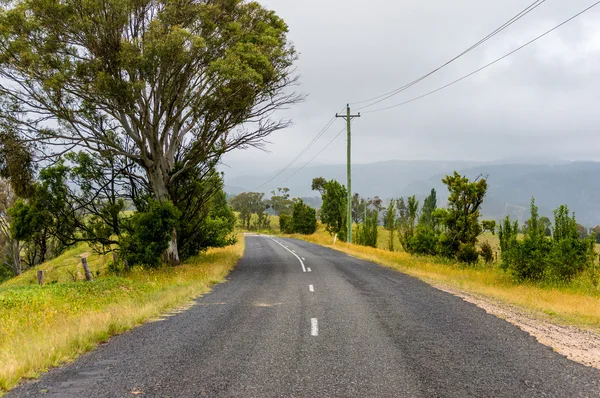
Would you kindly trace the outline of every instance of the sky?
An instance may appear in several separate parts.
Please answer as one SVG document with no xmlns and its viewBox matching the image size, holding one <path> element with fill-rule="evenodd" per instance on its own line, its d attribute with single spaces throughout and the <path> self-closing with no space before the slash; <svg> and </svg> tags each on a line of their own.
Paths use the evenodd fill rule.
<svg viewBox="0 0 600 398">
<path fill-rule="evenodd" d="M 362 118 L 353 120 L 353 163 L 369 163 L 388 160 L 485 160 L 534 158 L 573 160 L 600 160 L 600 5 L 528 47 L 462 82 L 415 102 L 385 111 L 369 113 L 364 112 L 400 103 L 440 87 L 475 70 L 523 44 L 593 4 L 596 0 L 547 0 L 536 9 L 484 44 L 433 75 L 396 96 L 362 111 Z M 411 82 L 450 60 L 500 26 L 531 4 L 534 0 L 431 0 L 427 1 L 399 0 L 259 0 L 265 7 L 274 10 L 289 26 L 288 37 L 300 54 L 296 66 L 301 84 L 295 89 L 307 95 L 306 101 L 276 115 L 293 120 L 293 126 L 270 135 L 264 150 L 239 150 L 226 155 L 221 168 L 229 178 L 245 175 L 271 173 L 287 165 L 348 102 L 354 110 L 366 104 L 354 103 L 381 95 Z M 343 133 L 328 147 L 310 164 L 341 164 L 346 162 L 346 138 Z M 344 119 L 337 119 L 330 129 L 293 167 L 301 167 L 311 159 L 345 127 Z"/>
</svg>

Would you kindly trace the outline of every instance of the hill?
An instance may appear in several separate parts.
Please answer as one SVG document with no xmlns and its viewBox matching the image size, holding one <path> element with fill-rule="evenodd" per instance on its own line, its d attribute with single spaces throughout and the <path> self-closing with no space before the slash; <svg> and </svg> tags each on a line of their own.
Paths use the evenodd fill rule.
<svg viewBox="0 0 600 398">
<path fill-rule="evenodd" d="M 527 218 L 530 199 L 535 196 L 541 215 L 552 216 L 552 210 L 562 204 L 567 204 L 576 214 L 579 223 L 588 226 L 600 225 L 600 188 L 593 177 L 600 176 L 600 162 L 570 162 L 545 160 L 546 163 L 509 163 L 516 160 L 508 160 L 506 164 L 501 162 L 429 161 L 391 161 L 368 164 L 358 164 L 353 166 L 353 191 L 367 197 L 379 196 L 386 199 L 416 194 L 422 199 L 434 188 L 440 193 L 438 197 L 444 198 L 446 190 L 440 179 L 455 170 L 473 179 L 480 175 L 487 176 L 489 185 L 488 195 L 482 212 L 486 218 L 500 219 L 507 215 L 523 221 Z M 334 178 L 342 182 L 346 179 L 346 165 L 318 165 L 303 169 L 283 184 L 290 189 L 293 196 L 314 197 L 316 193 L 310 190 L 311 182 L 314 177 Z M 226 179 L 226 190 L 229 194 L 229 187 L 236 187 L 233 191 L 252 191 L 273 176 L 275 172 L 270 175 L 256 175 Z M 280 181 L 284 180 L 297 170 L 291 170 L 260 190 L 268 193 Z"/>
</svg>

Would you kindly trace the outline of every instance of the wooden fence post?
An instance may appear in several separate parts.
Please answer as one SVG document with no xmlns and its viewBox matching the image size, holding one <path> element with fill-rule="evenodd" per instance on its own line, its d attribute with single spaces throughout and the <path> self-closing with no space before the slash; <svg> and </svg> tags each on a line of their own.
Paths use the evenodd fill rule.
<svg viewBox="0 0 600 398">
<path fill-rule="evenodd" d="M 85 274 L 85 276 L 86 280 L 91 282 L 93 281 L 93 277 L 91 272 L 86 258 L 82 258 L 82 263 Z"/>
<path fill-rule="evenodd" d="M 37 278 L 39 286 L 44 284 L 44 271 L 42 270 L 38 270 L 37 273 Z"/>
</svg>

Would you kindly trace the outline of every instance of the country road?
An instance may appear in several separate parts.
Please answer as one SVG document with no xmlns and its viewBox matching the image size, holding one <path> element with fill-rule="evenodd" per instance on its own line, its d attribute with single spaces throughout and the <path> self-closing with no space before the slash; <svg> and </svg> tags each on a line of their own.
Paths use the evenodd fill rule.
<svg viewBox="0 0 600 398">
<path fill-rule="evenodd" d="M 575 363 L 556 353 L 516 327 L 454 296 L 436 289 L 414 278 L 332 250 L 301 241 L 263 236 L 247 236 L 245 256 L 226 283 L 217 286 L 187 311 L 143 326 L 116 337 L 73 363 L 13 390 L 7 397 L 205 397 L 600 397 L 600 371 Z"/>
</svg>

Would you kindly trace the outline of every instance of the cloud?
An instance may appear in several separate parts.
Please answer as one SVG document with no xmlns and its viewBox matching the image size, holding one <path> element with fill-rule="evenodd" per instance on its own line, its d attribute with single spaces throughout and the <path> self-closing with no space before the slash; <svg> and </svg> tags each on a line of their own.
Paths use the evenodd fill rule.
<svg viewBox="0 0 600 398">
<path fill-rule="evenodd" d="M 518 155 L 533 154 L 566 159 L 600 159 L 598 96 L 600 92 L 600 26 L 596 23 L 600 10 L 600 5 L 578 19 L 511 57 L 454 86 L 416 102 L 385 112 L 366 114 L 354 123 L 353 154 L 355 162 L 366 163 L 391 159 L 441 159 L 490 160 Z M 294 119 L 293 128 L 273 134 L 267 147 L 269 154 L 254 150 L 231 153 L 224 161 L 232 167 L 223 169 L 230 175 L 267 171 L 285 166 L 346 103 L 374 97 L 398 87 L 426 73 L 459 53 L 522 10 L 527 5 L 523 1 L 433 0 L 427 2 L 379 0 L 364 1 L 320 0 L 263 0 L 263 4 L 283 17 L 290 27 L 289 36 L 301 54 L 297 65 L 302 83 L 300 89 L 310 95 L 305 102 L 281 114 Z M 547 2 L 485 44 L 428 79 L 380 105 L 393 105 L 436 88 L 472 71 L 524 43 L 590 5 L 591 1 L 573 0 L 568 2 Z M 343 135 L 316 159 L 316 163 L 345 163 L 345 141 Z M 296 165 L 301 166 L 319 151 L 344 125 L 340 119 Z"/>
</svg>

